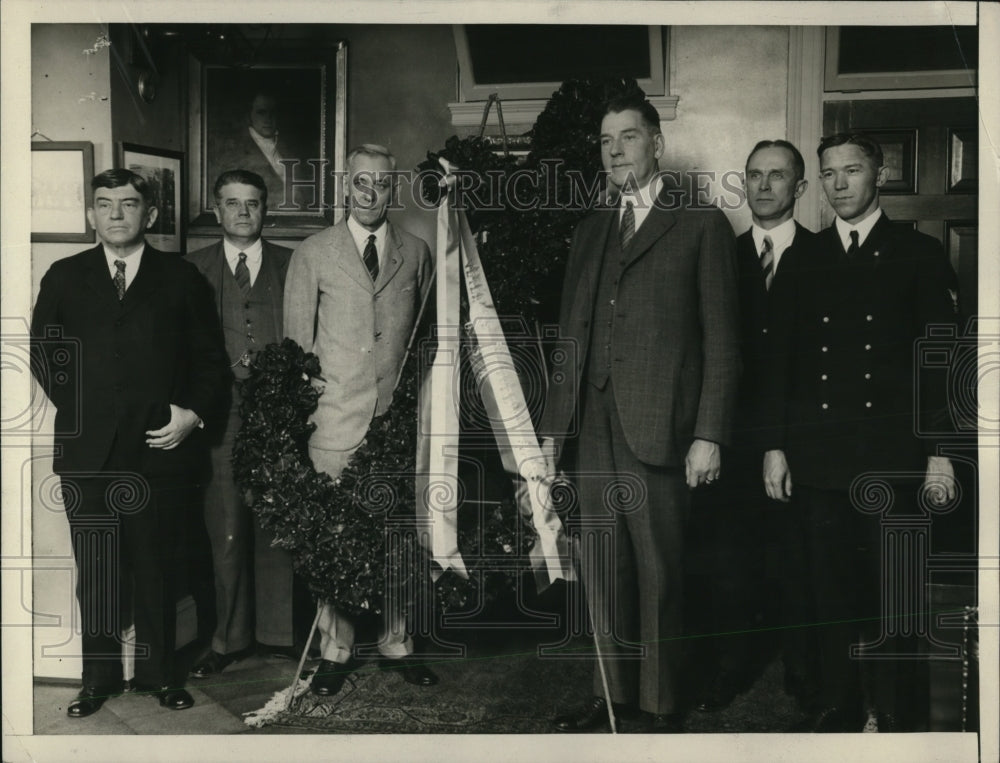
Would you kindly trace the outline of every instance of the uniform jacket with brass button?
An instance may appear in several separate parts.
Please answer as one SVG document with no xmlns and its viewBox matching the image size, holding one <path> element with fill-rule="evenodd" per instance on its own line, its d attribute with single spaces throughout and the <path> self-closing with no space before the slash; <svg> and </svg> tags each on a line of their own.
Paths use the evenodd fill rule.
<svg viewBox="0 0 1000 763">
<path fill-rule="evenodd" d="M 941 425 L 946 416 L 946 379 L 938 368 L 925 368 L 915 361 L 929 325 L 954 323 L 955 317 L 950 291 L 955 279 L 938 241 L 905 225 L 892 223 L 883 213 L 856 255 L 849 258 L 834 225 L 817 234 L 813 251 L 797 250 L 783 264 L 783 279 L 774 292 L 769 337 L 773 355 L 762 383 L 767 390 L 766 417 L 771 424 L 769 448 L 785 450 L 793 482 L 823 489 L 848 490 L 853 479 L 865 472 L 920 471 L 926 467 L 926 456 L 935 453 L 936 440 L 917 436 L 917 405 L 923 409 L 920 419 Z"/>
</svg>

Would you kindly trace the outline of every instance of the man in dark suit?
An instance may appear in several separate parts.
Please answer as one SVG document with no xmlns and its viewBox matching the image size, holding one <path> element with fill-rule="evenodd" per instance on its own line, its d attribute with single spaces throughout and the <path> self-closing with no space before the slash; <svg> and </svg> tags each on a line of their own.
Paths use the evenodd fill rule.
<svg viewBox="0 0 1000 763">
<path fill-rule="evenodd" d="M 943 504 L 955 498 L 954 473 L 950 460 L 937 455 L 937 441 L 917 438 L 917 412 L 933 421 L 935 432 L 948 419 L 943 381 L 915 365 L 915 344 L 931 325 L 955 321 L 949 290 L 955 279 L 938 241 L 905 225 L 893 225 L 879 207 L 879 191 L 890 174 L 877 141 L 858 133 L 825 137 L 818 148 L 823 188 L 837 216 L 833 224 L 818 235 L 813 252 L 788 258 L 782 288 L 775 292 L 769 336 L 774 348 L 766 377 L 769 446 L 763 462 L 767 495 L 786 502 L 794 495 L 795 532 L 805 555 L 819 651 L 820 705 L 797 729 L 803 731 L 860 731 L 864 722 L 861 681 L 864 677 L 880 731 L 898 730 L 917 722 L 917 717 L 901 718 L 905 698 L 919 693 L 909 662 L 851 659 L 851 644 L 877 641 L 885 632 L 911 629 L 914 612 L 894 613 L 901 620 L 888 624 L 879 606 L 884 580 L 880 571 L 881 536 L 884 514 L 865 504 L 872 496 L 859 488 L 866 473 L 877 478 L 882 489 L 892 489 L 894 512 L 918 513 L 918 489 Z"/>
<path fill-rule="evenodd" d="M 739 369 L 737 277 L 732 229 L 718 208 L 671 207 L 670 194 L 658 194 L 657 162 L 665 149 L 657 112 L 641 95 L 627 94 L 608 103 L 601 127 L 602 162 L 618 195 L 617 204 L 586 217 L 575 230 L 567 264 L 560 319 L 561 333 L 577 343 L 576 363 L 555 366 L 541 426 L 544 448 L 554 454 L 551 473 L 570 439 L 576 440 L 579 503 L 583 528 L 581 565 L 591 615 L 616 714 L 643 731 L 676 731 L 682 728 L 677 674 L 681 649 L 683 535 L 691 488 L 714 481 L 720 475 L 720 445 L 728 441 L 736 398 Z M 554 719 L 559 731 L 587 731 L 605 727 L 608 720 L 600 663 L 595 668 L 594 691 L 581 712 Z M 635 505 L 618 508 L 610 505 L 618 477 L 638 484 Z"/>
<path fill-rule="evenodd" d="M 761 627 L 757 619 L 767 602 L 764 590 L 767 556 L 787 559 L 798 551 L 782 541 L 787 523 L 781 513 L 789 506 L 768 499 L 761 483 L 761 451 L 757 415 L 762 396 L 759 378 L 765 359 L 770 295 L 782 286 L 786 257 L 793 252 L 809 253 L 815 235 L 794 221 L 795 202 L 807 189 L 803 156 L 793 144 L 783 140 L 765 140 L 755 144 L 746 161 L 744 186 L 753 226 L 737 239 L 743 374 L 741 378 L 732 447 L 723 451 L 727 474 L 715 485 L 694 495 L 691 543 L 692 568 L 705 611 L 696 627 L 699 634 L 720 634 L 714 637 L 697 639 L 702 653 L 697 674 L 702 681 L 694 707 L 707 712 L 724 709 L 752 681 L 759 666 L 754 629 Z M 780 611 L 770 613 L 781 617 L 787 689 L 807 702 L 809 677 L 806 663 L 803 622 L 797 608 L 790 606 L 796 600 L 793 575 L 780 575 L 785 593 Z"/>
<path fill-rule="evenodd" d="M 189 498 L 188 485 L 204 451 L 201 415 L 209 416 L 226 386 L 226 361 L 209 294 L 194 267 L 145 244 L 144 235 L 158 214 L 145 180 L 126 169 L 107 170 L 93 178 L 94 201 L 86 216 L 101 240 L 97 247 L 54 263 L 42 279 L 32 321 L 36 378 L 57 409 L 54 470 L 60 476 L 78 571 L 78 596 L 82 624 L 83 689 L 68 708 L 68 716 L 81 719 L 97 711 L 108 697 L 122 693 L 120 608 L 128 591 L 132 594 L 136 640 L 135 687 L 158 696 L 160 705 L 177 710 L 194 704 L 174 670 L 176 535 Z M 53 335 L 77 343 L 79 350 L 68 362 L 56 356 Z M 61 385 L 49 370 L 61 367 L 76 384 Z"/>
<path fill-rule="evenodd" d="M 204 515 L 212 548 L 216 596 L 216 627 L 209 654 L 195 665 L 190 675 L 200 679 L 220 672 L 249 652 L 255 638 L 262 652 L 294 659 L 292 608 L 293 567 L 288 551 L 271 546 L 273 537 L 252 517 L 233 478 L 232 449 L 241 424 L 237 381 L 248 377 L 252 353 L 284 337 L 282 323 L 284 282 L 292 250 L 266 242 L 261 237 L 269 189 L 259 174 L 240 169 L 223 172 L 214 184 L 215 214 L 224 232 L 222 241 L 187 256 L 210 284 L 234 377 L 231 398 L 218 417 L 222 425 L 214 435 L 211 452 L 212 473 L 206 489 Z"/>
</svg>

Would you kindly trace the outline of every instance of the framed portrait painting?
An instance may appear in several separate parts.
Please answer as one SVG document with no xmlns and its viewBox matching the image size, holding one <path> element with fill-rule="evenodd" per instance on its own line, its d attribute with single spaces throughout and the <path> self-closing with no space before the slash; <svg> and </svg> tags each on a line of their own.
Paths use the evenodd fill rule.
<svg viewBox="0 0 1000 763">
<path fill-rule="evenodd" d="M 118 143 L 118 166 L 130 170 L 143 177 L 151 188 L 158 213 L 153 225 L 147 232 L 146 239 L 152 246 L 163 251 L 184 253 L 183 214 L 185 207 L 183 200 L 184 180 L 182 171 L 184 156 L 182 152 L 156 148 L 123 142 Z"/>
<path fill-rule="evenodd" d="M 31 144 L 31 242 L 94 243 L 96 234 L 87 222 L 86 211 L 92 204 L 91 182 L 94 174 L 94 161 L 93 144 L 89 142 L 38 141 Z"/>
<path fill-rule="evenodd" d="M 214 61 L 209 54 L 200 61 L 199 123 L 191 144 L 201 150 L 198 224 L 212 224 L 213 186 L 220 173 L 235 169 L 249 170 L 263 177 L 268 191 L 268 216 L 277 227 L 324 226 L 334 221 L 339 207 L 333 195 L 337 192 L 336 173 L 343 170 L 346 151 L 346 45 L 340 41 L 331 48 L 273 50 L 260 61 L 251 64 Z"/>
</svg>

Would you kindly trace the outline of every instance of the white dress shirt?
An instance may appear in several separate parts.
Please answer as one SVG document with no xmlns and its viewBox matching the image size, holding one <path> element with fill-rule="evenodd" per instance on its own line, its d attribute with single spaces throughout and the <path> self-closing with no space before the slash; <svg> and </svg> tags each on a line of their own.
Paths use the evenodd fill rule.
<svg viewBox="0 0 1000 763">
<path fill-rule="evenodd" d="M 358 223 L 354 218 L 349 216 L 347 220 L 347 226 L 356 245 L 359 255 L 363 258 L 364 252 L 370 235 L 375 235 L 376 239 L 375 242 L 380 270 L 382 269 L 385 259 L 385 246 L 387 235 L 387 223 L 383 222 L 381 226 L 375 231 L 369 231 Z"/>
<path fill-rule="evenodd" d="M 114 264 L 116 260 L 121 260 L 126 263 L 125 274 L 126 291 L 134 280 L 139 268 L 144 250 L 145 242 L 143 241 L 137 248 L 123 257 L 119 257 L 109 253 L 106 247 L 102 247 L 104 251 L 110 274 L 113 279 L 117 273 L 117 268 Z"/>
<path fill-rule="evenodd" d="M 752 235 L 758 257 L 760 257 L 763 249 L 765 236 L 770 237 L 772 245 L 774 271 L 777 271 L 781 256 L 793 242 L 796 230 L 794 218 L 790 219 L 767 231 L 756 224 L 752 224 Z"/>
<path fill-rule="evenodd" d="M 235 270 L 239 260 L 239 252 L 246 254 L 246 264 L 249 272 L 251 287 L 255 282 L 262 263 L 262 239 L 258 238 L 255 242 L 245 249 L 238 248 L 226 239 L 223 240 L 224 252 L 230 271 L 235 275 Z"/>
<path fill-rule="evenodd" d="M 652 182 L 635 192 L 622 191 L 619 201 L 619 224 L 627 204 L 632 203 L 635 225 L 635 231 L 638 231 L 654 205 L 663 183 L 663 177 L 657 173 Z"/>
<path fill-rule="evenodd" d="M 835 222 L 838 234 L 842 242 L 845 252 L 849 249 L 851 243 L 850 236 L 850 231 L 857 230 L 859 235 L 859 246 L 863 245 L 867 237 L 876 223 L 882 215 L 882 211 L 879 206 L 873 213 L 859 223 L 852 225 L 837 217 Z"/>
</svg>

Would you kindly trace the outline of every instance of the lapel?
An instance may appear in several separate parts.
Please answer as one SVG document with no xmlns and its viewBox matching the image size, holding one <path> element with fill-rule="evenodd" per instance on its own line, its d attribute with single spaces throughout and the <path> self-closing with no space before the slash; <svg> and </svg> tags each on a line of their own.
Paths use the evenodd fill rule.
<svg viewBox="0 0 1000 763">
<path fill-rule="evenodd" d="M 383 290 L 399 271 L 404 261 L 404 254 L 403 241 L 394 227 L 387 221 L 387 231 L 385 239 L 386 250 L 383 255 L 375 288 L 376 293 Z"/>
<path fill-rule="evenodd" d="M 86 253 L 84 257 L 84 283 L 97 294 L 99 298 L 106 302 L 109 308 L 116 309 L 120 306 L 104 253 L 103 246 L 100 244 Z"/>
<path fill-rule="evenodd" d="M 374 286 L 353 238 L 345 219 L 332 228 L 332 239 L 331 244 L 338 268 L 359 285 L 370 293 L 374 293 Z"/>
<path fill-rule="evenodd" d="M 636 232 L 631 242 L 628 251 L 624 252 L 624 268 L 628 267 L 652 248 L 655 243 L 676 224 L 676 216 L 669 208 L 671 201 L 663 189 L 660 194 L 659 203 L 653 206 L 646 218 Z M 617 207 L 614 214 L 617 215 Z"/>
<path fill-rule="evenodd" d="M 270 287 L 270 298 L 268 302 L 273 314 L 274 325 L 278 328 L 280 337 L 282 322 L 283 289 L 274 256 L 270 249 L 270 245 L 266 240 L 262 240 L 262 260 L 257 281 L 254 285 L 256 287 L 258 283 L 263 287 Z"/>
<path fill-rule="evenodd" d="M 618 230 L 617 207 L 595 212 L 594 235 L 586 237 L 578 256 L 580 271 L 574 311 L 577 316 L 588 316 L 592 314 L 594 298 L 609 235 L 616 235 Z"/>
<path fill-rule="evenodd" d="M 879 219 L 873 227 L 862 248 L 862 252 L 873 260 L 873 266 L 878 266 L 881 261 L 885 251 L 889 246 L 894 229 L 894 225 L 883 210 Z"/>
<path fill-rule="evenodd" d="M 125 315 L 146 302 L 151 294 L 162 286 L 162 254 L 146 243 L 138 271 L 132 283 L 127 290 L 121 304 L 121 313 Z"/>
</svg>

